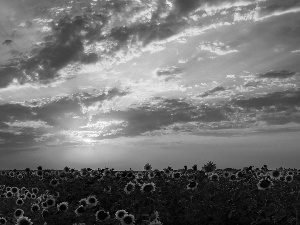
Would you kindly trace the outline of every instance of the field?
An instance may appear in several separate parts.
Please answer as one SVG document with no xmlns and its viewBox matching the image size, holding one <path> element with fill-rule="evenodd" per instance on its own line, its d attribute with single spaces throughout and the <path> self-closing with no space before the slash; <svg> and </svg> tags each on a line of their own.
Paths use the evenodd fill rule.
<svg viewBox="0 0 300 225">
<path fill-rule="evenodd" d="M 146 164 L 143 171 L 115 171 L 109 168 L 97 169 L 84 168 L 80 170 L 71 169 L 66 167 L 62 170 L 54 170 L 44 169 L 40 166 L 35 170 L 28 169 L 21 171 L 13 170 L 1 171 L 0 180 L 0 224 L 74 225 L 112 224 L 116 225 L 145 224 L 174 224 L 220 224 L 252 224 L 285 224 L 300 225 L 300 219 L 299 213 L 300 207 L 300 170 L 280 168 L 269 171 L 266 165 L 261 168 L 247 167 L 240 169 L 217 169 L 215 163 L 209 162 L 199 170 L 195 164 L 192 169 L 175 169 L 168 167 L 161 171 L 152 169 L 151 164 Z"/>
</svg>

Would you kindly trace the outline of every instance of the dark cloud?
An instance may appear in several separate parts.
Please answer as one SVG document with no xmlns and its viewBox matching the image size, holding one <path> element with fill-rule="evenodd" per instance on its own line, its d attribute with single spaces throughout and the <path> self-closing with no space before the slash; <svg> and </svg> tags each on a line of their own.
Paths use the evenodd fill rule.
<svg viewBox="0 0 300 225">
<path fill-rule="evenodd" d="M 11 83 L 15 78 L 21 84 L 32 82 L 49 83 L 55 78 L 59 76 L 58 71 L 73 62 L 79 62 L 86 64 L 94 63 L 100 58 L 97 54 L 92 52 L 88 53 L 84 53 L 84 49 L 83 40 L 91 41 L 91 42 L 98 38 L 105 21 L 103 18 L 98 15 L 85 15 L 81 16 L 76 16 L 72 18 L 67 16 L 51 23 L 52 33 L 44 38 L 44 41 L 41 46 L 34 47 L 30 57 L 17 58 L 0 67 L 0 87 L 5 87 Z"/>
<path fill-rule="evenodd" d="M 194 122 L 197 121 L 208 122 L 228 120 L 227 114 L 233 113 L 229 106 L 207 106 L 203 105 L 198 107 L 184 101 L 176 99 L 165 99 L 158 105 L 154 107 L 146 105 L 145 106 L 133 109 L 129 109 L 128 111 L 112 111 L 108 113 L 97 115 L 92 118 L 95 123 L 99 119 L 103 120 L 110 119 L 108 120 L 117 119 L 125 120 L 127 124 L 125 128 L 120 126 L 121 131 L 113 135 L 113 137 L 118 136 L 137 136 L 145 132 L 159 130 L 166 126 L 173 125 L 171 124 L 178 123 Z M 102 137 L 104 136 L 99 136 L 99 139 L 108 138 L 109 136 Z"/>
<path fill-rule="evenodd" d="M 287 70 L 284 70 L 280 71 L 272 71 L 262 74 L 257 75 L 261 78 L 277 78 L 282 79 L 289 78 L 295 75 L 297 73 L 293 72 Z"/>
<path fill-rule="evenodd" d="M 285 90 L 287 91 L 270 93 L 260 97 L 257 97 L 245 99 L 235 99 L 231 101 L 232 104 L 245 108 L 261 109 L 264 107 L 276 106 L 279 107 L 285 107 L 283 106 L 289 107 L 300 106 L 300 91 L 296 90 Z"/>
<path fill-rule="evenodd" d="M 243 85 L 246 87 L 256 87 L 262 82 L 258 81 L 255 81 L 251 80 L 253 81 L 248 81 Z"/>
<path fill-rule="evenodd" d="M 224 91 L 227 89 L 222 86 L 218 86 L 210 90 L 203 93 L 204 94 L 199 95 L 199 97 L 206 97 L 215 93 Z"/>
<path fill-rule="evenodd" d="M 84 105 L 88 107 L 89 106 L 96 102 L 107 100 L 110 100 L 115 97 L 121 97 L 126 95 L 130 92 L 124 91 L 122 91 L 116 88 L 109 89 L 107 93 L 98 94 L 94 95 L 86 93 L 81 93 L 81 101 Z"/>
<path fill-rule="evenodd" d="M 300 6 L 300 4 L 299 0 L 291 0 L 283 1 L 277 0 L 273 0 L 271 1 L 267 1 L 262 3 L 261 6 L 263 12 L 267 13 L 271 13 L 279 11 L 283 11 Z"/>
<path fill-rule="evenodd" d="M 177 68 L 179 67 L 171 66 L 173 67 L 169 67 L 157 70 L 156 74 L 158 75 L 156 76 L 163 76 L 176 75 L 182 73 L 183 69 L 181 68 Z"/>
<path fill-rule="evenodd" d="M 9 122 L 13 122 L 17 120 L 30 120 L 35 117 L 34 116 L 32 111 L 31 108 L 17 104 L 3 104 L 5 105 L 0 105 L 0 123 Z"/>
<path fill-rule="evenodd" d="M 175 4 L 176 9 L 179 13 L 180 14 L 186 14 L 192 11 L 197 9 L 200 5 L 202 1 L 198 0 L 175 0 L 174 4 Z"/>
<path fill-rule="evenodd" d="M 280 114 L 279 115 L 275 114 L 265 114 L 261 116 L 260 120 L 266 121 L 268 125 L 282 125 L 287 124 L 292 122 L 296 123 L 300 123 L 300 117 L 299 115 L 287 112 L 286 113 Z"/>
</svg>

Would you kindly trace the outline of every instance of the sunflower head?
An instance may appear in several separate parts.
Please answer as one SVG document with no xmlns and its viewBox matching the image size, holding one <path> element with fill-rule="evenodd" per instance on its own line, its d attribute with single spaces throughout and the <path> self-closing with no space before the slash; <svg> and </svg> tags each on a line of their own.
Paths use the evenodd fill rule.
<svg viewBox="0 0 300 225">
<path fill-rule="evenodd" d="M 141 186 L 141 191 L 145 193 L 145 192 L 148 193 L 156 191 L 155 190 L 155 185 L 152 181 L 151 183 L 144 183 L 142 187 Z"/>
<path fill-rule="evenodd" d="M 93 195 L 91 195 L 87 197 L 87 202 L 89 207 L 92 207 L 97 205 L 98 201 L 96 197 Z"/>
<path fill-rule="evenodd" d="M 147 162 L 144 166 L 144 170 L 147 171 L 151 171 L 152 170 L 152 166 L 148 163 Z"/>
<path fill-rule="evenodd" d="M 128 214 L 124 216 L 121 220 L 121 224 L 124 225 L 133 225 L 134 221 L 134 216 L 132 214 Z"/>
<path fill-rule="evenodd" d="M 124 216 L 128 214 L 129 213 L 124 210 L 118 210 L 115 215 L 116 217 L 116 219 L 121 220 Z"/>
<path fill-rule="evenodd" d="M 23 216 L 24 212 L 22 209 L 16 209 L 14 212 L 14 216 L 16 219 L 22 216 Z"/>
<path fill-rule="evenodd" d="M 214 162 L 209 161 L 208 163 L 203 166 L 205 167 L 202 167 L 202 170 L 207 173 L 211 173 L 211 172 L 215 171 L 216 167 L 216 164 L 212 163 Z"/>
<path fill-rule="evenodd" d="M 32 220 L 27 217 L 20 216 L 22 217 L 19 217 L 17 221 L 17 225 L 31 225 L 34 224 L 30 221 Z"/>
<path fill-rule="evenodd" d="M 108 219 L 110 218 L 108 217 L 110 217 L 108 212 L 105 212 L 104 210 L 100 210 L 95 213 L 96 219 L 98 221 L 102 222 Z"/>
<path fill-rule="evenodd" d="M 31 211 L 33 212 L 37 212 L 40 208 L 38 204 L 33 204 L 31 207 Z"/>
<path fill-rule="evenodd" d="M 57 210 L 62 212 L 66 212 L 68 209 L 68 202 L 61 202 L 61 203 L 57 205 Z"/>
</svg>

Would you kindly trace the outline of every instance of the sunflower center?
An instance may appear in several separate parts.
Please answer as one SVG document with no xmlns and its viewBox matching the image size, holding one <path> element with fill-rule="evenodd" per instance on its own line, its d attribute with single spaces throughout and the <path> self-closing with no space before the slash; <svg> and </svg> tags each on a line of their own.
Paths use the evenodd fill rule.
<svg viewBox="0 0 300 225">
<path fill-rule="evenodd" d="M 153 189 L 152 185 L 148 185 L 150 184 L 146 185 L 145 184 L 144 191 L 149 192 L 151 192 Z"/>
<path fill-rule="evenodd" d="M 19 225 L 30 225 L 30 222 L 26 219 L 21 219 L 19 223 Z"/>
<path fill-rule="evenodd" d="M 129 216 L 128 216 L 123 219 L 123 220 L 125 224 L 131 224 L 133 221 L 131 217 Z"/>
<path fill-rule="evenodd" d="M 196 182 L 191 182 L 190 181 L 189 186 L 192 188 L 196 187 Z"/>
<path fill-rule="evenodd" d="M 67 208 L 65 204 L 61 204 L 63 205 L 60 205 L 59 209 L 60 207 L 60 210 L 65 211 Z"/>
<path fill-rule="evenodd" d="M 128 185 L 127 188 L 128 191 L 132 191 L 133 189 L 133 185 Z"/>
<path fill-rule="evenodd" d="M 118 215 L 119 218 L 121 218 L 126 214 L 123 212 L 119 212 Z"/>
<path fill-rule="evenodd" d="M 103 220 L 107 218 L 108 215 L 106 215 L 108 214 L 103 211 L 99 211 L 101 212 L 98 212 L 97 217 L 99 220 Z"/>
<path fill-rule="evenodd" d="M 261 187 L 264 188 L 268 188 L 270 186 L 271 182 L 267 180 L 263 180 L 260 184 Z"/>
</svg>

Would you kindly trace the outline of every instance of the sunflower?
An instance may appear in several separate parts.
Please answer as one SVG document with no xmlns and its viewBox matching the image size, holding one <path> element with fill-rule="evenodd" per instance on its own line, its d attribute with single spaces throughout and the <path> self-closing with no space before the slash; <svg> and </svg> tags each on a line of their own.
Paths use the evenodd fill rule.
<svg viewBox="0 0 300 225">
<path fill-rule="evenodd" d="M 15 225 L 31 225 L 34 224 L 30 221 L 32 220 L 27 217 L 22 217 L 24 216 L 20 217 L 19 217 L 17 221 L 17 224 Z"/>
<path fill-rule="evenodd" d="M 190 182 L 195 180 L 196 178 L 197 177 L 193 174 L 189 174 L 188 176 L 187 174 L 187 180 Z"/>
<path fill-rule="evenodd" d="M 37 172 L 36 170 L 36 174 L 38 177 L 42 177 L 43 175 L 43 171 L 42 170 L 38 170 Z"/>
<path fill-rule="evenodd" d="M 152 166 L 148 163 L 147 162 L 144 166 L 144 170 L 147 171 L 151 171 L 152 170 Z"/>
<path fill-rule="evenodd" d="M 109 186 L 105 186 L 103 190 L 105 193 L 111 193 L 111 187 Z"/>
<path fill-rule="evenodd" d="M 202 169 L 205 173 L 209 173 L 214 172 L 216 168 L 216 164 L 212 163 L 214 162 L 209 161 L 208 163 L 203 166 L 205 167 L 202 167 Z"/>
<path fill-rule="evenodd" d="M 244 173 L 242 171 L 238 171 L 236 172 L 236 176 L 238 179 L 242 179 L 244 177 Z"/>
<path fill-rule="evenodd" d="M 98 204 L 98 200 L 97 199 L 94 195 L 91 195 L 87 197 L 88 208 L 89 207 L 91 208 L 97 205 Z"/>
<path fill-rule="evenodd" d="M 55 199 L 53 197 L 49 197 L 46 201 L 46 202 L 49 208 L 50 207 L 51 207 L 55 205 Z"/>
<path fill-rule="evenodd" d="M 10 171 L 9 174 L 10 177 L 14 177 L 15 175 L 16 174 L 12 171 Z"/>
<path fill-rule="evenodd" d="M 78 216 L 82 215 L 85 211 L 85 210 L 84 206 L 80 205 L 80 206 L 76 208 L 75 212 L 77 216 Z"/>
<path fill-rule="evenodd" d="M 83 199 L 79 200 L 79 205 L 83 206 L 85 210 L 88 206 L 88 202 L 86 198 L 81 198 Z"/>
<path fill-rule="evenodd" d="M 35 203 L 36 204 L 32 204 L 31 209 L 32 212 L 38 212 L 36 211 L 40 210 L 40 206 L 39 205 Z"/>
<path fill-rule="evenodd" d="M 61 194 L 57 191 L 53 193 L 53 197 L 58 198 L 60 195 Z"/>
<path fill-rule="evenodd" d="M 286 175 L 284 179 L 284 181 L 289 183 L 293 181 L 293 176 L 291 175 Z"/>
<path fill-rule="evenodd" d="M 81 177 L 85 177 L 88 176 L 89 173 L 88 172 L 86 168 L 82 168 L 80 171 L 80 175 Z"/>
<path fill-rule="evenodd" d="M 230 179 L 228 180 L 233 181 L 237 181 L 237 179 L 236 174 L 231 174 L 230 177 Z"/>
<path fill-rule="evenodd" d="M 36 199 L 36 194 L 31 193 L 33 194 L 31 194 L 31 199 Z"/>
<path fill-rule="evenodd" d="M 209 178 L 211 181 L 219 181 L 219 175 L 216 173 L 214 173 L 210 175 Z"/>
<path fill-rule="evenodd" d="M 116 219 L 121 220 L 124 216 L 128 214 L 129 213 L 124 210 L 118 210 L 115 214 Z"/>
<path fill-rule="evenodd" d="M 143 173 L 142 172 L 138 172 L 136 175 L 137 180 L 138 179 L 142 179 L 143 177 Z"/>
<path fill-rule="evenodd" d="M 47 209 L 43 209 L 42 213 L 41 214 L 43 218 L 45 218 L 49 216 L 50 214 L 48 210 Z"/>
<path fill-rule="evenodd" d="M 229 179 L 231 174 L 230 172 L 226 171 L 223 172 L 223 176 L 225 179 Z"/>
<path fill-rule="evenodd" d="M 190 181 L 188 185 L 187 186 L 188 191 L 189 190 L 193 190 L 197 188 L 198 183 L 195 181 Z"/>
<path fill-rule="evenodd" d="M 257 186 L 259 190 L 265 190 L 271 187 L 272 185 L 273 187 L 273 184 L 270 180 L 266 179 L 262 179 L 258 182 L 260 183 L 257 183 Z"/>
<path fill-rule="evenodd" d="M 11 187 L 7 186 L 6 188 L 6 192 L 11 191 Z"/>
<path fill-rule="evenodd" d="M 22 180 L 24 178 L 22 174 L 19 174 L 17 177 L 18 180 Z"/>
<path fill-rule="evenodd" d="M 156 220 L 151 221 L 149 224 L 150 225 L 163 225 L 163 223 L 156 219 Z"/>
<path fill-rule="evenodd" d="M 168 176 L 170 176 L 171 172 L 171 170 L 167 168 L 165 170 L 164 168 L 164 173 Z"/>
<path fill-rule="evenodd" d="M 11 191 L 7 191 L 6 194 L 6 198 L 9 198 L 13 197 L 13 193 Z"/>
<path fill-rule="evenodd" d="M 14 212 L 14 216 L 16 219 L 24 215 L 24 211 L 21 209 L 16 209 Z"/>
<path fill-rule="evenodd" d="M 172 174 L 172 178 L 178 180 L 180 179 L 181 175 L 181 173 L 179 172 L 173 172 Z"/>
<path fill-rule="evenodd" d="M 151 179 L 153 179 L 155 177 L 155 173 L 152 171 L 151 170 L 148 174 L 148 178 Z"/>
<path fill-rule="evenodd" d="M 66 166 L 67 167 L 64 167 L 63 171 L 67 173 L 70 171 L 70 168 Z"/>
<path fill-rule="evenodd" d="M 109 213 L 104 211 L 105 210 L 100 210 L 95 213 L 96 221 L 98 221 L 102 222 L 110 218 L 110 217 Z"/>
<path fill-rule="evenodd" d="M 51 180 L 50 183 L 51 186 L 56 187 L 59 183 L 59 181 L 55 178 Z"/>
<path fill-rule="evenodd" d="M 127 183 L 124 189 L 124 191 L 127 193 L 125 194 L 129 194 L 132 193 L 135 189 L 135 184 L 134 183 L 130 181 L 131 182 Z"/>
<path fill-rule="evenodd" d="M 32 197 L 31 193 L 29 192 L 28 191 L 25 195 L 27 199 L 28 197 L 28 199 Z"/>
<path fill-rule="evenodd" d="M 24 187 L 23 186 L 20 190 L 20 192 L 24 194 L 27 189 Z"/>
<path fill-rule="evenodd" d="M 38 194 L 39 190 L 36 186 L 35 188 L 32 188 L 32 193 L 37 194 Z"/>
<path fill-rule="evenodd" d="M 141 190 L 144 194 L 144 192 L 148 193 L 156 191 L 155 190 L 155 185 L 152 181 L 151 183 L 144 183 L 141 188 Z"/>
<path fill-rule="evenodd" d="M 150 216 L 149 220 L 151 221 L 158 220 L 159 219 L 159 215 L 158 211 L 154 211 L 156 212 L 153 212 Z"/>
<path fill-rule="evenodd" d="M 7 175 L 7 172 L 5 171 L 1 171 L 1 175 L 3 176 Z"/>
<path fill-rule="evenodd" d="M 281 172 L 278 170 L 274 170 L 270 172 L 269 173 L 272 179 L 277 180 L 279 180 L 281 176 Z"/>
<path fill-rule="evenodd" d="M 19 207 L 20 206 L 24 204 L 24 200 L 22 198 L 18 198 L 16 201 L 16 203 Z"/>
<path fill-rule="evenodd" d="M 7 221 L 4 217 L 0 217 L 0 224 L 2 225 L 6 225 Z"/>
<path fill-rule="evenodd" d="M 15 196 L 18 192 L 19 194 L 19 188 L 15 187 L 12 187 L 11 190 L 11 191 Z"/>
<path fill-rule="evenodd" d="M 68 202 L 62 202 L 59 204 L 57 204 L 57 210 L 61 212 L 66 212 L 68 209 Z"/>
<path fill-rule="evenodd" d="M 60 171 L 58 175 L 58 176 L 61 180 L 65 180 L 66 178 L 66 173 L 64 171 Z"/>
<path fill-rule="evenodd" d="M 134 223 L 134 216 L 132 214 L 128 214 L 124 216 L 121 220 L 121 224 L 124 225 L 133 225 Z"/>
<path fill-rule="evenodd" d="M 44 209 L 48 209 L 48 206 L 47 201 L 45 201 L 41 203 L 42 208 Z"/>
</svg>

